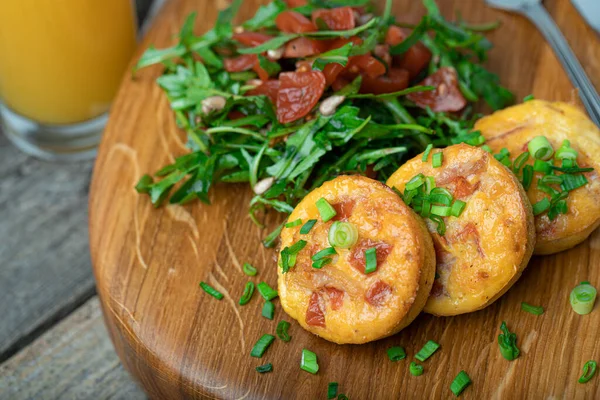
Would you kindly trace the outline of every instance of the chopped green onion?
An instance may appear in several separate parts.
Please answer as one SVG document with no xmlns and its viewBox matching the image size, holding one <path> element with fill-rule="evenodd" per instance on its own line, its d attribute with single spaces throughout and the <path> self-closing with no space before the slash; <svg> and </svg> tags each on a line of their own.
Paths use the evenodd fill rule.
<svg viewBox="0 0 600 400">
<path fill-rule="evenodd" d="M 575 149 L 571 148 L 569 140 L 564 140 L 562 146 L 557 150 L 555 155 L 555 159 L 559 160 L 563 160 L 567 159 L 572 160 L 576 160 L 578 153 Z"/>
<path fill-rule="evenodd" d="M 534 99 L 534 95 L 532 94 L 530 94 L 528 95 L 523 98 L 523 102 L 527 102 L 532 100 Z"/>
<path fill-rule="evenodd" d="M 395 346 L 393 347 L 392 347 L 387 350 L 387 354 L 390 360 L 394 362 L 401 360 L 406 358 L 406 354 L 405 349 L 399 346 Z"/>
<path fill-rule="evenodd" d="M 407 182 L 404 189 L 410 191 L 418 188 L 424 184 L 424 174 L 420 173 Z"/>
<path fill-rule="evenodd" d="M 339 394 L 337 398 L 337 400 L 349 400 L 348 396 L 344 394 Z"/>
<path fill-rule="evenodd" d="M 248 263 L 244 263 L 242 269 L 243 267 L 243 272 L 248 276 L 255 276 L 257 273 L 257 269 L 250 264 Z"/>
<path fill-rule="evenodd" d="M 561 188 L 564 191 L 571 191 L 587 184 L 588 182 L 587 178 L 583 175 L 579 174 L 576 175 L 568 174 L 561 175 L 562 179 Z"/>
<path fill-rule="evenodd" d="M 433 168 L 438 168 L 442 166 L 443 162 L 443 154 L 442 152 L 438 152 L 438 153 L 433 154 L 432 159 L 432 164 Z"/>
<path fill-rule="evenodd" d="M 588 283 L 577 285 L 571 292 L 570 295 L 570 303 L 573 309 L 577 314 L 584 315 L 588 314 L 592 311 L 597 295 L 597 290 L 593 286 Z"/>
<path fill-rule="evenodd" d="M 242 296 L 239 301 L 239 305 L 244 305 L 248 303 L 252 297 L 253 294 L 255 289 L 255 284 L 252 282 L 247 282 L 244 289 Z"/>
<path fill-rule="evenodd" d="M 267 349 L 275 339 L 276 338 L 272 335 L 268 334 L 264 334 L 255 344 L 252 349 L 250 354 L 252 356 L 250 357 L 261 358 Z"/>
<path fill-rule="evenodd" d="M 414 376 L 419 376 L 423 374 L 424 370 L 423 366 L 412 361 L 409 367 L 409 372 Z"/>
<path fill-rule="evenodd" d="M 590 360 L 584 364 L 582 376 L 579 378 L 578 382 L 581 383 L 586 383 L 595 375 L 597 367 L 597 362 L 593 360 Z"/>
<path fill-rule="evenodd" d="M 454 395 L 458 397 L 472 382 L 470 378 L 464 370 L 459 372 L 459 373 L 456 377 L 451 384 L 450 388 Z"/>
<path fill-rule="evenodd" d="M 285 224 L 285 228 L 290 228 L 295 227 L 303 224 L 301 219 L 297 219 L 297 220 L 290 222 L 289 222 Z"/>
<path fill-rule="evenodd" d="M 277 291 L 270 287 L 267 283 L 263 282 L 260 282 L 257 286 L 259 292 L 264 299 L 269 301 L 273 299 L 278 296 L 278 295 Z"/>
<path fill-rule="evenodd" d="M 434 194 L 430 194 L 429 199 L 430 203 L 439 205 L 448 206 L 450 205 L 452 201 L 452 197 L 451 196 L 447 196 L 444 194 L 432 193 Z M 434 190 L 437 189 L 436 187 Z"/>
<path fill-rule="evenodd" d="M 519 173 L 520 169 L 523 167 L 528 160 L 530 156 L 530 152 L 524 152 L 518 156 L 515 160 L 514 162 L 513 171 L 515 174 Z"/>
<path fill-rule="evenodd" d="M 539 306 L 534 306 L 524 302 L 521 303 L 521 308 L 522 310 L 538 316 L 543 314 L 545 312 L 544 311 L 543 307 Z"/>
<path fill-rule="evenodd" d="M 335 247 L 342 248 L 346 249 L 351 247 L 357 242 L 358 238 L 358 229 L 353 223 L 347 222 L 335 221 L 331 226 L 328 235 L 328 239 L 330 244 Z"/>
<path fill-rule="evenodd" d="M 459 217 L 462 213 L 464 210 L 466 206 L 466 202 L 457 199 L 454 202 L 451 209 L 451 215 L 455 217 Z"/>
<path fill-rule="evenodd" d="M 217 299 L 220 300 L 223 298 L 223 294 L 218 291 L 206 283 L 204 282 L 200 282 L 200 287 L 207 293 Z"/>
<path fill-rule="evenodd" d="M 312 261 L 317 261 L 329 256 L 337 254 L 335 248 L 331 247 L 329 247 L 318 252 L 312 256 Z"/>
<path fill-rule="evenodd" d="M 317 357 L 315 353 L 306 349 L 302 349 L 302 354 L 300 368 L 312 374 L 316 374 L 318 372 L 319 368 L 317 360 Z"/>
<path fill-rule="evenodd" d="M 290 327 L 290 323 L 284 320 L 283 320 L 278 323 L 276 330 L 277 335 L 279 339 L 285 342 L 290 342 L 291 338 L 288 333 L 288 328 Z"/>
<path fill-rule="evenodd" d="M 545 136 L 538 136 L 530 140 L 528 144 L 528 149 L 530 153 L 535 159 L 544 160 L 549 160 L 552 156 L 554 152 L 552 146 L 548 140 Z"/>
<path fill-rule="evenodd" d="M 561 201 L 552 202 L 551 208 L 548 212 L 548 218 L 551 220 L 555 219 L 559 214 L 565 214 L 569 211 L 568 210 L 567 204 L 565 200 L 559 200 Z M 568 193 L 566 192 L 561 192 L 564 193 Z"/>
<path fill-rule="evenodd" d="M 433 355 L 439 348 L 440 346 L 439 344 L 431 340 L 429 340 L 423 347 L 415 356 L 416 359 L 422 362 L 423 362 Z"/>
<path fill-rule="evenodd" d="M 304 224 L 300 230 L 300 234 L 308 234 L 315 224 L 316 224 L 317 220 L 316 219 L 313 219 L 309 220 Z"/>
<path fill-rule="evenodd" d="M 505 322 L 503 321 L 500 328 L 503 333 L 498 336 L 498 340 L 500 351 L 503 357 L 508 360 L 511 361 L 519 357 L 520 351 L 516 344 L 517 338 L 515 333 L 511 333 L 508 329 Z"/>
<path fill-rule="evenodd" d="M 316 269 L 320 269 L 329 264 L 332 263 L 332 258 L 323 258 L 321 259 L 313 262 L 312 267 Z"/>
<path fill-rule="evenodd" d="M 581 173 L 590 172 L 594 171 L 594 168 L 590 167 L 586 168 L 581 168 L 577 166 L 571 164 L 566 162 L 573 160 L 564 159 L 566 160 L 563 160 L 563 166 L 559 167 L 558 166 L 550 165 L 550 169 L 553 170 L 565 173 L 575 174 L 576 173 Z M 567 165 L 573 165 L 571 166 L 565 166 Z"/>
<path fill-rule="evenodd" d="M 425 176 L 425 190 L 426 194 L 429 194 L 435 187 L 435 178 L 431 176 L 427 176 L 426 178 Z"/>
<path fill-rule="evenodd" d="M 563 178 L 561 176 L 549 175 L 544 175 L 540 180 L 540 182 L 546 185 L 555 184 L 560 184 L 563 182 Z"/>
<path fill-rule="evenodd" d="M 431 214 L 441 216 L 450 216 L 451 214 L 451 207 L 447 206 L 443 206 L 433 205 L 431 207 Z"/>
<path fill-rule="evenodd" d="M 551 204 L 548 198 L 543 198 L 542 200 L 534 204 L 533 205 L 533 214 L 536 216 L 540 214 L 541 214 L 549 209 Z"/>
<path fill-rule="evenodd" d="M 316 206 L 323 222 L 326 222 L 330 220 L 338 214 L 328 201 L 324 198 L 320 198 L 316 203 Z"/>
<path fill-rule="evenodd" d="M 575 163 L 575 160 L 566 158 L 568 159 L 562 159 L 562 168 L 570 168 L 574 167 Z"/>
<path fill-rule="evenodd" d="M 272 363 L 267 363 L 269 364 L 266 364 L 256 367 L 256 371 L 260 373 L 265 373 L 270 372 L 273 370 L 273 366 Z"/>
<path fill-rule="evenodd" d="M 273 320 L 275 311 L 275 307 L 274 303 L 270 301 L 266 301 L 263 306 L 262 311 L 262 316 L 270 320 Z"/>
<path fill-rule="evenodd" d="M 368 274 L 376 271 L 377 267 L 377 263 L 376 248 L 370 248 L 366 250 L 365 251 L 365 274 Z"/>
<path fill-rule="evenodd" d="M 336 382 L 330 382 L 328 385 L 328 393 L 327 397 L 328 399 L 332 399 L 336 398 L 338 390 L 338 383 Z"/>
<path fill-rule="evenodd" d="M 289 247 L 288 252 L 290 254 L 295 254 L 299 253 L 306 245 L 308 243 L 304 240 L 300 240 L 293 245 Z"/>
<path fill-rule="evenodd" d="M 481 150 L 482 149 L 489 153 L 492 153 L 492 150 L 489 145 L 485 144 L 481 146 Z"/>
<path fill-rule="evenodd" d="M 430 216 L 431 212 L 431 202 L 428 200 L 423 200 L 421 207 L 420 214 L 422 217 L 426 218 Z"/>
<path fill-rule="evenodd" d="M 437 230 L 438 234 L 442 236 L 445 235 L 446 230 L 446 226 L 444 221 L 442 217 L 434 215 L 429 217 L 432 221 L 437 223 Z"/>
<path fill-rule="evenodd" d="M 139 193 L 150 193 L 151 187 L 153 183 L 153 179 L 150 175 L 146 174 L 146 175 L 142 176 L 138 182 L 135 187 L 135 190 Z"/>
<path fill-rule="evenodd" d="M 528 191 L 530 187 L 533 180 L 534 172 L 534 168 L 530 165 L 525 165 L 523 169 L 523 178 L 522 183 L 525 191 Z"/>
<path fill-rule="evenodd" d="M 540 172 L 546 175 L 547 174 L 551 173 L 552 169 L 552 165 L 548 162 L 536 159 L 533 164 L 533 168 L 535 172 Z"/>
<path fill-rule="evenodd" d="M 433 144 L 428 144 L 422 156 L 422 161 L 425 162 L 426 162 L 431 151 L 433 147 Z"/>
<path fill-rule="evenodd" d="M 279 265 L 282 269 L 282 273 L 287 273 L 291 267 L 295 264 L 295 255 L 293 255 L 293 256 L 289 254 L 289 249 L 290 248 L 286 247 L 280 252 L 281 259 Z"/>
</svg>

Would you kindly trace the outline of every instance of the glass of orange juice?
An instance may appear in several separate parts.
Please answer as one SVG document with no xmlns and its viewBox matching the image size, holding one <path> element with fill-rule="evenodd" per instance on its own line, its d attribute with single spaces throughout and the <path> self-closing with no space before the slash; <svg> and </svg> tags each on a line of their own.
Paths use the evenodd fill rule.
<svg viewBox="0 0 600 400">
<path fill-rule="evenodd" d="M 136 24 L 133 0 L 0 0 L 0 119 L 2 123 L 2 130 L 15 145 L 27 153 L 47 160 L 79 160 L 93 157 L 107 118 L 107 112 L 136 47 Z"/>
</svg>

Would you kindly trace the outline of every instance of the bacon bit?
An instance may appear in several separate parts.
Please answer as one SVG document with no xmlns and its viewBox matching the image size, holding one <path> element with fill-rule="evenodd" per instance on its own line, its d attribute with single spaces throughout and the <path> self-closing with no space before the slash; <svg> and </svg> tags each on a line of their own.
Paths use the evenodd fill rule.
<svg viewBox="0 0 600 400">
<path fill-rule="evenodd" d="M 457 197 L 461 198 L 471 194 L 479 187 L 479 182 L 473 185 L 471 185 L 465 177 L 475 174 L 482 170 L 486 165 L 488 155 L 486 153 L 476 160 L 464 163 L 456 164 L 451 167 L 444 170 L 436 180 L 436 183 L 441 186 L 449 184 L 453 184 L 455 192 L 453 194 Z"/>
<path fill-rule="evenodd" d="M 456 258 L 450 251 L 451 248 L 447 241 L 445 237 L 443 237 L 436 233 L 434 233 L 430 236 L 432 236 L 436 258 L 436 262 L 439 269 L 443 269 L 451 266 L 455 263 Z"/>
<path fill-rule="evenodd" d="M 335 210 L 337 214 L 333 219 L 333 221 L 347 221 L 351 215 L 353 210 L 355 206 L 355 200 L 349 200 L 347 201 L 343 201 L 340 203 L 332 204 L 332 206 Z"/>
<path fill-rule="evenodd" d="M 393 246 L 383 242 L 375 242 L 369 239 L 362 239 L 355 246 L 350 256 L 350 262 L 353 266 L 355 268 L 364 274 L 366 261 L 364 252 L 368 249 L 375 247 L 376 249 L 376 256 L 378 268 L 383 264 L 392 250 Z"/>
<path fill-rule="evenodd" d="M 321 306 L 320 297 L 317 292 L 313 292 L 310 299 L 306 313 L 306 317 L 305 317 L 307 325 L 312 326 L 317 326 L 325 328 L 325 319 L 324 312 Z"/>
<path fill-rule="evenodd" d="M 392 287 L 383 281 L 379 280 L 371 286 L 368 290 L 365 295 L 365 300 L 370 304 L 377 307 L 382 306 L 388 297 L 392 292 Z"/>
<path fill-rule="evenodd" d="M 444 287 L 443 286 L 438 280 L 434 280 L 432 288 L 430 294 L 431 296 L 438 297 L 442 295 L 444 291 Z"/>
<path fill-rule="evenodd" d="M 478 232 L 477 228 L 474 223 L 470 222 L 465 225 L 461 231 L 449 237 L 450 243 L 456 243 L 460 241 L 465 241 L 470 239 L 476 244 L 478 252 L 482 257 L 486 257 L 480 244 L 480 236 Z"/>
<path fill-rule="evenodd" d="M 378 174 L 378 172 L 374 170 L 374 165 L 372 164 L 370 164 L 366 166 L 365 172 L 365 176 L 366 176 L 372 179 L 376 179 Z"/>
<path fill-rule="evenodd" d="M 465 177 L 461 176 L 457 176 L 451 183 L 452 188 L 450 188 L 455 198 L 464 199 L 469 196 L 473 194 L 479 187 L 481 182 L 478 181 L 473 184 L 469 183 Z"/>
<path fill-rule="evenodd" d="M 435 86 L 436 90 L 421 92 L 409 93 L 406 97 L 417 105 L 422 108 L 430 107 L 435 112 L 454 112 L 459 111 L 464 108 L 467 103 L 458 86 L 458 81 L 456 71 L 451 67 L 442 67 L 433 74 L 423 80 L 419 85 L 431 86 Z"/>
<path fill-rule="evenodd" d="M 489 274 L 485 271 L 483 270 L 479 270 L 477 274 L 478 274 L 479 278 L 483 280 L 489 278 Z"/>
<path fill-rule="evenodd" d="M 343 303 L 345 292 L 339 289 L 332 287 L 324 287 L 323 289 L 328 296 L 330 301 L 332 310 L 336 311 L 340 309 L 343 305 Z"/>
</svg>

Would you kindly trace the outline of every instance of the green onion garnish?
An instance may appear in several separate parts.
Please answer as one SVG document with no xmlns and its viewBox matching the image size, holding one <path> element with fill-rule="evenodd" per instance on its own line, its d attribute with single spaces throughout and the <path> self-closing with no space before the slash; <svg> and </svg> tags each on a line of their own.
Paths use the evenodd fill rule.
<svg viewBox="0 0 600 400">
<path fill-rule="evenodd" d="M 585 383 L 589 381 L 595 374 L 597 369 L 597 362 L 593 360 L 590 360 L 584 364 L 582 376 L 579 378 L 578 382 L 581 383 Z"/>
<path fill-rule="evenodd" d="M 433 154 L 432 159 L 432 164 L 433 168 L 438 168 L 442 166 L 443 162 L 443 154 L 442 152 L 438 152 L 438 153 Z"/>
<path fill-rule="evenodd" d="M 431 340 L 429 340 L 423 347 L 415 356 L 416 359 L 422 362 L 423 362 L 433 355 L 439 348 L 440 346 L 439 344 Z"/>
<path fill-rule="evenodd" d="M 403 347 L 397 346 L 393 346 L 395 347 L 392 347 L 387 350 L 387 354 L 390 360 L 394 362 L 401 360 L 406 358 L 406 353 Z"/>
<path fill-rule="evenodd" d="M 451 209 L 451 215 L 455 217 L 459 217 L 462 213 L 464 210 L 466 206 L 466 202 L 457 199 L 454 202 Z"/>
<path fill-rule="evenodd" d="M 330 247 L 322 250 L 313 255 L 312 258 L 313 261 L 317 261 L 329 256 L 334 255 L 338 254 L 337 253 L 334 247 Z"/>
<path fill-rule="evenodd" d="M 376 271 L 377 267 L 377 263 L 376 248 L 372 248 L 365 250 L 365 274 L 368 274 Z"/>
<path fill-rule="evenodd" d="M 295 254 L 299 253 L 306 245 L 308 243 L 304 240 L 300 240 L 288 248 L 288 253 L 291 254 Z"/>
<path fill-rule="evenodd" d="M 332 262 L 332 258 L 323 258 L 321 259 L 313 262 L 312 267 L 316 269 L 320 269 L 329 264 Z"/>
<path fill-rule="evenodd" d="M 581 283 L 572 290 L 570 294 L 570 303 L 573 309 L 577 314 L 584 315 L 588 314 L 592 311 L 597 295 L 597 290 L 593 286 L 588 283 Z"/>
<path fill-rule="evenodd" d="M 220 300 L 223 298 L 223 294 L 218 291 L 206 283 L 204 282 L 200 282 L 200 287 L 207 293 L 217 299 Z"/>
<path fill-rule="evenodd" d="M 267 363 L 269 364 L 266 364 L 256 367 L 256 371 L 260 373 L 265 373 L 270 372 L 273 370 L 273 366 L 272 363 Z"/>
<path fill-rule="evenodd" d="M 459 372 L 459 373 L 456 377 L 451 384 L 450 388 L 454 395 L 458 397 L 472 382 L 470 378 L 464 370 Z"/>
<path fill-rule="evenodd" d="M 297 219 L 297 220 L 290 222 L 289 222 L 285 224 L 285 228 L 290 228 L 295 227 L 303 224 L 301 219 Z"/>
<path fill-rule="evenodd" d="M 516 343 L 517 338 L 515 333 L 511 333 L 508 329 L 505 322 L 503 321 L 500 328 L 503 333 L 498 336 L 498 341 L 501 353 L 503 357 L 510 361 L 511 361 L 519 357 L 520 351 L 517 346 Z"/>
<path fill-rule="evenodd" d="M 265 300 L 269 301 L 273 299 L 278 296 L 278 295 L 277 291 L 270 287 L 267 283 L 263 282 L 260 282 L 257 286 L 258 290 L 261 295 Z"/>
<path fill-rule="evenodd" d="M 544 308 L 540 306 L 534 306 L 524 302 L 521 303 L 521 308 L 522 310 L 538 316 L 543 314 L 544 312 Z"/>
<path fill-rule="evenodd" d="M 563 182 L 563 178 L 561 176 L 551 175 L 544 175 L 540 180 L 540 182 L 546 185 L 556 184 L 560 184 Z"/>
<path fill-rule="evenodd" d="M 414 376 L 419 376 L 423 374 L 424 370 L 423 366 L 412 361 L 409 367 L 409 372 Z"/>
<path fill-rule="evenodd" d="M 135 190 L 139 193 L 150 193 L 152 184 L 153 184 L 153 179 L 150 175 L 146 174 L 146 175 L 142 176 L 138 182 L 135 187 Z"/>
<path fill-rule="evenodd" d="M 430 211 L 430 213 L 435 215 L 442 216 L 450 216 L 451 214 L 451 207 L 447 206 L 444 206 L 432 205 Z"/>
<path fill-rule="evenodd" d="M 588 182 L 587 178 L 581 174 L 574 175 L 570 174 L 561 174 L 562 179 L 561 188 L 564 191 L 571 191 L 575 189 L 583 186 L 587 184 Z"/>
<path fill-rule="evenodd" d="M 339 394 L 337 398 L 337 400 L 349 400 L 348 396 L 344 394 Z"/>
<path fill-rule="evenodd" d="M 570 160 L 574 160 L 578 157 L 578 152 L 574 149 L 570 147 L 570 141 L 568 140 L 564 140 L 562 146 L 557 150 L 555 155 L 555 159 L 560 160 L 568 159 Z"/>
<path fill-rule="evenodd" d="M 242 268 L 244 273 L 249 276 L 254 276 L 257 274 L 257 270 L 255 267 L 248 263 L 244 263 Z"/>
<path fill-rule="evenodd" d="M 430 153 L 433 148 L 433 144 L 429 143 L 431 144 L 428 144 L 422 156 L 422 161 L 425 162 L 426 162 Z"/>
<path fill-rule="evenodd" d="M 328 385 L 328 393 L 327 397 L 328 399 L 332 399 L 336 398 L 338 390 L 338 383 L 336 382 L 330 382 Z"/>
<path fill-rule="evenodd" d="M 481 146 L 481 150 L 482 149 L 489 153 L 492 153 L 492 150 L 489 145 L 485 144 Z"/>
<path fill-rule="evenodd" d="M 333 246 L 338 248 L 342 248 L 346 249 L 351 247 L 357 242 L 358 238 L 358 230 L 353 223 L 347 222 L 336 221 L 331 225 L 328 236 L 329 243 Z"/>
<path fill-rule="evenodd" d="M 410 191 L 418 188 L 423 185 L 425 180 L 424 175 L 420 173 L 407 182 L 404 189 Z"/>
<path fill-rule="evenodd" d="M 534 162 L 533 168 L 535 172 L 539 172 L 544 174 L 548 174 L 551 173 L 552 169 L 552 165 L 548 162 L 536 159 Z"/>
<path fill-rule="evenodd" d="M 429 217 L 432 221 L 437 223 L 437 231 L 439 235 L 444 236 L 446 231 L 446 226 L 444 221 L 442 217 L 434 215 L 433 215 Z"/>
<path fill-rule="evenodd" d="M 268 334 L 264 334 L 255 344 L 252 349 L 250 355 L 253 357 L 257 358 L 261 358 L 267 349 L 271 344 L 274 340 L 276 338 L 272 335 Z"/>
<path fill-rule="evenodd" d="M 290 327 L 290 323 L 284 320 L 283 320 L 278 323 L 276 330 L 277 335 L 279 339 L 285 342 L 290 342 L 291 338 L 288 333 L 288 328 Z"/>
<path fill-rule="evenodd" d="M 262 311 L 262 316 L 270 320 L 273 320 L 275 311 L 275 307 L 274 303 L 270 301 L 266 301 L 263 306 Z"/>
<path fill-rule="evenodd" d="M 300 368 L 312 374 L 316 374 L 318 372 L 319 368 L 317 361 L 317 357 L 315 353 L 306 349 L 302 349 L 302 354 Z"/>
<path fill-rule="evenodd" d="M 523 98 L 523 102 L 525 102 L 530 101 L 534 99 L 534 95 L 532 94 L 530 94 L 528 95 Z"/>
<path fill-rule="evenodd" d="M 541 214 L 549 209 L 551 204 L 549 199 L 547 198 L 543 198 L 542 200 L 534 204 L 533 205 L 533 214 L 536 216 L 540 214 Z"/>
<path fill-rule="evenodd" d="M 530 187 L 533 180 L 534 174 L 534 170 L 533 166 L 529 165 L 525 165 L 523 169 L 523 178 L 522 183 L 525 191 L 528 191 Z"/>
<path fill-rule="evenodd" d="M 316 219 L 313 219 L 309 220 L 304 224 L 300 230 L 300 234 L 308 234 L 315 224 L 316 224 L 317 220 Z"/>
<path fill-rule="evenodd" d="M 242 296 L 239 301 L 239 305 L 244 305 L 248 303 L 252 297 L 253 294 L 255 289 L 255 286 L 253 282 L 247 282 L 244 289 Z"/>
<path fill-rule="evenodd" d="M 530 153 L 535 159 L 544 160 L 549 160 L 554 153 L 552 146 L 548 140 L 545 136 L 538 136 L 531 140 L 528 144 L 528 149 Z"/>
<path fill-rule="evenodd" d="M 320 198 L 316 203 L 316 206 L 323 222 L 326 222 L 330 220 L 338 214 L 328 201 L 324 198 Z"/>
<path fill-rule="evenodd" d="M 530 156 L 530 152 L 524 152 L 521 154 L 515 159 L 513 167 L 513 173 L 518 174 L 520 170 L 525 164 L 528 160 Z"/>
</svg>

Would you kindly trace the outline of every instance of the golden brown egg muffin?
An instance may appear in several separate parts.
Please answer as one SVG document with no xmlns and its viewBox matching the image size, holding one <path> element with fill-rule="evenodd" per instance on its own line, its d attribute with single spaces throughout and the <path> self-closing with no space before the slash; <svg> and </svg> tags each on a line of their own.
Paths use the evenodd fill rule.
<svg viewBox="0 0 600 400">
<path fill-rule="evenodd" d="M 482 149 L 464 144 L 458 144 L 432 153 L 443 152 L 443 162 L 441 167 L 433 168 L 430 156 L 428 161 L 423 162 L 421 154 L 404 164 L 387 181 L 388 186 L 394 187 L 403 192 L 407 181 L 420 173 L 435 178 L 436 186 L 446 188 L 456 198 L 466 202 L 466 207 L 459 217 L 444 217 L 446 232 L 442 237 L 437 231 L 437 225 L 427 218 L 426 221 L 434 242 L 437 262 L 437 274 L 430 297 L 423 311 L 436 315 L 448 316 L 471 312 L 486 307 L 506 292 L 518 278 L 531 257 L 535 240 L 532 209 L 523 189 L 514 175 L 491 155 Z"/>
<path fill-rule="evenodd" d="M 545 136 L 555 149 L 559 149 L 564 140 L 569 140 L 572 148 L 578 152 L 577 162 L 580 167 L 593 167 L 595 171 L 584 173 L 589 183 L 570 192 L 567 200 L 568 212 L 550 221 L 546 212 L 535 217 L 535 224 L 537 235 L 537 242 L 534 254 L 552 254 L 571 248 L 586 239 L 600 224 L 600 180 L 598 174 L 600 170 L 600 131 L 581 110 L 567 103 L 533 100 L 494 113 L 479 120 L 473 129 L 479 130 L 486 139 L 487 143 L 495 153 L 505 147 L 510 153 L 513 160 L 527 149 L 529 141 L 538 136 Z M 542 173 L 535 172 L 534 182 L 526 193 L 533 205 L 548 195 L 539 190 L 536 183 Z M 533 164 L 533 157 L 529 158 L 528 164 Z"/>
<path fill-rule="evenodd" d="M 297 255 L 294 266 L 284 273 L 281 267 L 282 260 L 279 254 L 278 283 L 279 295 L 283 309 L 305 329 L 335 343 L 364 343 L 392 335 L 407 326 L 422 311 L 431 289 L 435 272 L 435 255 L 432 241 L 422 220 L 389 188 L 380 182 L 361 176 L 340 176 L 324 184 L 307 195 L 298 205 L 289 217 L 287 221 L 301 220 L 303 224 L 312 219 L 318 220 L 308 234 L 300 234 L 302 225 L 282 229 L 281 238 L 281 250 L 291 246 L 301 240 L 308 242 Z M 330 228 L 335 221 L 349 222 L 357 228 L 358 236 L 356 243 L 349 248 L 335 248 L 337 254 L 332 256 L 332 262 L 319 269 L 313 268 L 313 256 L 318 252 L 331 246 L 328 237 Z M 323 222 L 316 204 L 322 197 L 338 212 L 333 219 Z M 376 248 L 377 268 L 375 272 L 365 273 L 365 249 Z"/>
</svg>

